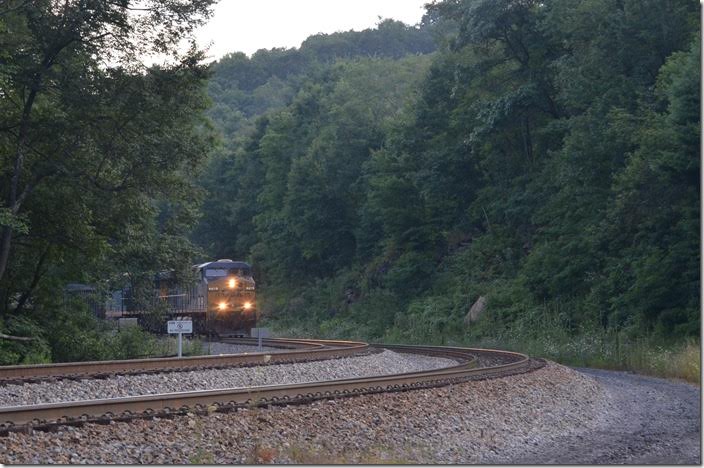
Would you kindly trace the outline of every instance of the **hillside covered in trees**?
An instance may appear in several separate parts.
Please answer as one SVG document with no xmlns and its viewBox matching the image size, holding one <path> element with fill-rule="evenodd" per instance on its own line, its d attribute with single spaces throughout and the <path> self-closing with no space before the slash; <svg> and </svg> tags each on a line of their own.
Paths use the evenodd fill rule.
<svg viewBox="0 0 704 468">
<path fill-rule="evenodd" d="M 70 2 L 10 0 L 0 12 L 0 333 L 33 338 L 29 341 L 0 341 L 1 363 L 97 358 L 119 355 L 132 344 L 110 334 L 78 304 L 66 305 L 66 283 L 93 284 L 103 293 L 125 278 L 148 287 L 156 272 L 169 269 L 185 276 L 192 264 L 212 258 L 242 259 L 253 263 L 264 322 L 282 333 L 387 341 L 492 345 L 589 364 L 622 365 L 627 346 L 679 346 L 700 336 L 700 6 L 693 0 L 550 0 L 443 0 L 430 4 L 419 26 L 381 19 L 376 28 L 311 36 L 298 48 L 261 50 L 249 57 L 236 51 L 209 65 L 195 46 L 180 54 L 175 47 L 209 17 L 212 0 L 148 1 L 151 13 L 136 18 L 127 12 L 134 2 Z M 170 56 L 169 63 L 150 65 L 147 56 Z"/>
<path fill-rule="evenodd" d="M 699 144 L 700 21 L 698 4 L 691 1 L 541 1 L 447 0 L 432 4 L 419 28 L 405 29 L 395 23 L 383 22 L 377 31 L 311 37 L 299 50 L 260 51 L 250 59 L 235 53 L 216 64 L 210 92 L 215 104 L 211 115 L 224 135 L 225 149 L 213 159 L 203 180 L 208 194 L 197 240 L 214 256 L 246 258 L 256 266 L 265 311 L 272 326 L 331 336 L 404 341 L 526 343 L 567 343 L 613 336 L 624 340 L 655 336 L 666 342 L 700 335 Z M 486 309 L 474 321 L 465 317 L 480 297 Z M 390 35 L 380 45 L 358 46 L 383 34 Z M 435 50 L 427 44 L 426 33 L 433 38 Z"/>
</svg>

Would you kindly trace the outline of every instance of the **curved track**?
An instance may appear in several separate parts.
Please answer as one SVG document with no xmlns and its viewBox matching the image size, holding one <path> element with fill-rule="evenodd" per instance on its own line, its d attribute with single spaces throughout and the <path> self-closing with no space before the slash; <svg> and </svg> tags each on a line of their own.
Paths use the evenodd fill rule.
<svg viewBox="0 0 704 468">
<path fill-rule="evenodd" d="M 291 350 L 284 353 L 270 353 L 262 352 L 201 356 L 157 358 L 124 360 L 80 362 L 34 365 L 0 366 L 0 384 L 32 382 L 57 378 L 77 378 L 100 377 L 118 374 L 165 372 L 224 367 L 292 363 L 297 362 L 345 357 L 369 350 L 369 345 L 361 342 L 333 340 L 273 339 L 265 339 L 262 343 L 268 347 L 286 348 Z M 231 339 L 224 342 L 256 345 L 256 339 Z"/>
<path fill-rule="evenodd" d="M 506 351 L 452 347 L 388 345 L 375 345 L 398 352 L 423 354 L 454 359 L 458 365 L 426 371 L 368 377 L 293 384 L 156 394 L 130 397 L 9 407 L 0 407 L 0 433 L 32 427 L 39 428 L 61 424 L 80 424 L 84 422 L 108 422 L 112 420 L 125 420 L 137 417 L 166 416 L 191 412 L 202 414 L 231 411 L 238 408 L 263 405 L 303 403 L 317 399 L 326 399 L 370 393 L 397 391 L 446 385 L 463 381 L 496 377 L 530 371 L 542 365 L 523 354 Z M 333 346 L 329 351 L 341 351 L 333 347 L 340 345 L 344 351 L 366 349 L 370 345 L 354 342 L 335 342 L 316 340 L 285 340 L 294 343 L 306 343 L 322 345 L 317 351 Z M 477 367 L 479 358 L 487 359 L 495 364 L 484 367 Z M 259 353 L 258 359 L 263 360 L 266 355 L 273 359 L 276 354 Z M 283 357 L 300 351 L 294 350 Z M 312 350 L 302 350 L 308 354 Z"/>
</svg>

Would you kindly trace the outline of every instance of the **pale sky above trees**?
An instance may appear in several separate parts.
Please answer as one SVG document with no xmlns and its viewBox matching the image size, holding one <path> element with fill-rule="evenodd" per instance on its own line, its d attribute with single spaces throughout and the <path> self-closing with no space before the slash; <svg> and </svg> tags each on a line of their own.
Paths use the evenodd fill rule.
<svg viewBox="0 0 704 468">
<path fill-rule="evenodd" d="M 423 6 L 429 0 L 227 0 L 221 0 L 215 8 L 213 18 L 197 32 L 198 43 L 204 48 L 212 41 L 208 55 L 213 59 L 217 59 L 227 53 L 237 51 L 244 52 L 249 55 L 263 48 L 268 49 L 276 47 L 298 47 L 308 36 L 318 33 L 330 33 L 352 29 L 357 31 L 376 26 L 379 21 L 379 17 L 396 19 L 409 24 L 417 24 L 421 19 L 424 12 Z"/>
</svg>

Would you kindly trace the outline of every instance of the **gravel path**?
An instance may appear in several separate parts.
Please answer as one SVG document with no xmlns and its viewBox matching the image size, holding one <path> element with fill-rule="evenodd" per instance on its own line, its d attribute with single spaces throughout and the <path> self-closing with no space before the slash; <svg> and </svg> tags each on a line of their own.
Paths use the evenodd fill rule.
<svg viewBox="0 0 704 468">
<path fill-rule="evenodd" d="M 123 375 L 103 379 L 65 380 L 18 385 L 9 384 L 0 387 L 0 406 L 10 406 L 69 401 L 110 398 L 161 393 L 280 384 L 287 384 L 399 373 L 425 370 L 455 365 L 456 361 L 444 358 L 398 353 L 387 350 L 380 353 L 346 358 L 291 364 L 199 370 L 153 374 Z"/>
<path fill-rule="evenodd" d="M 627 373 L 589 369 L 578 369 L 583 373 L 593 377 L 605 389 L 608 400 L 601 423 L 592 430 L 574 435 L 567 435 L 517 455 L 495 458 L 498 463 L 544 464 L 701 464 L 701 389 L 694 385 Z"/>
</svg>

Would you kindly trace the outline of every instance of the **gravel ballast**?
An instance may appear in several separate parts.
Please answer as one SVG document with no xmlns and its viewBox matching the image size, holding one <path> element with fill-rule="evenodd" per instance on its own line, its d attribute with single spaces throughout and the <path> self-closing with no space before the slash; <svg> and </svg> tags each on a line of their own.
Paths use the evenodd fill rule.
<svg viewBox="0 0 704 468">
<path fill-rule="evenodd" d="M 314 464 L 355 463 L 434 463 L 489 464 L 570 463 L 583 464 L 608 463 L 700 463 L 699 412 L 699 388 L 691 385 L 622 373 L 602 371 L 583 373 L 549 362 L 545 367 L 526 374 L 423 390 L 369 395 L 282 407 L 243 409 L 225 414 L 176 416 L 172 419 L 139 420 L 102 425 L 88 424 L 81 428 L 63 427 L 56 432 L 11 433 L 0 441 L 0 462 L 5 463 L 173 464 L 292 463 Z"/>
<path fill-rule="evenodd" d="M 481 463 L 498 454 L 516 453 L 527 445 L 540 444 L 568 434 L 598 427 L 605 393 L 595 380 L 564 367 L 550 363 L 536 372 L 489 380 L 471 382 L 433 389 L 370 395 L 283 407 L 244 409 L 225 414 L 176 416 L 172 419 L 138 420 L 107 425 L 88 424 L 81 428 L 62 428 L 56 433 L 34 432 L 30 434 L 12 433 L 5 439 L 0 461 L 4 463 L 175 463 L 260 463 L 264 462 L 325 463 Z"/>
<path fill-rule="evenodd" d="M 412 354 L 404 354 L 385 350 L 380 353 L 344 358 L 300 363 L 234 368 L 226 368 L 150 374 L 123 375 L 100 379 L 69 380 L 51 381 L 19 385 L 10 384 L 0 387 L 0 406 L 12 406 L 133 396 L 149 394 L 258 386 L 263 385 L 288 384 L 419 371 L 451 366 L 457 364 L 455 360 Z"/>
<path fill-rule="evenodd" d="M 527 447 L 525 451 L 511 456 L 496 458 L 502 463 L 541 464 L 637 464 L 641 465 L 660 464 L 701 464 L 701 388 L 690 384 L 628 373 L 590 369 L 579 369 L 584 373 L 594 378 L 604 388 L 608 404 L 603 423 L 587 433 L 567 434 L 536 447 Z"/>
<path fill-rule="evenodd" d="M 290 352 L 292 349 L 282 348 L 278 348 L 262 346 L 261 352 L 257 346 L 218 342 L 206 342 L 202 344 L 203 352 L 210 355 L 229 354 L 252 353 L 262 352 L 273 353 Z"/>
</svg>

